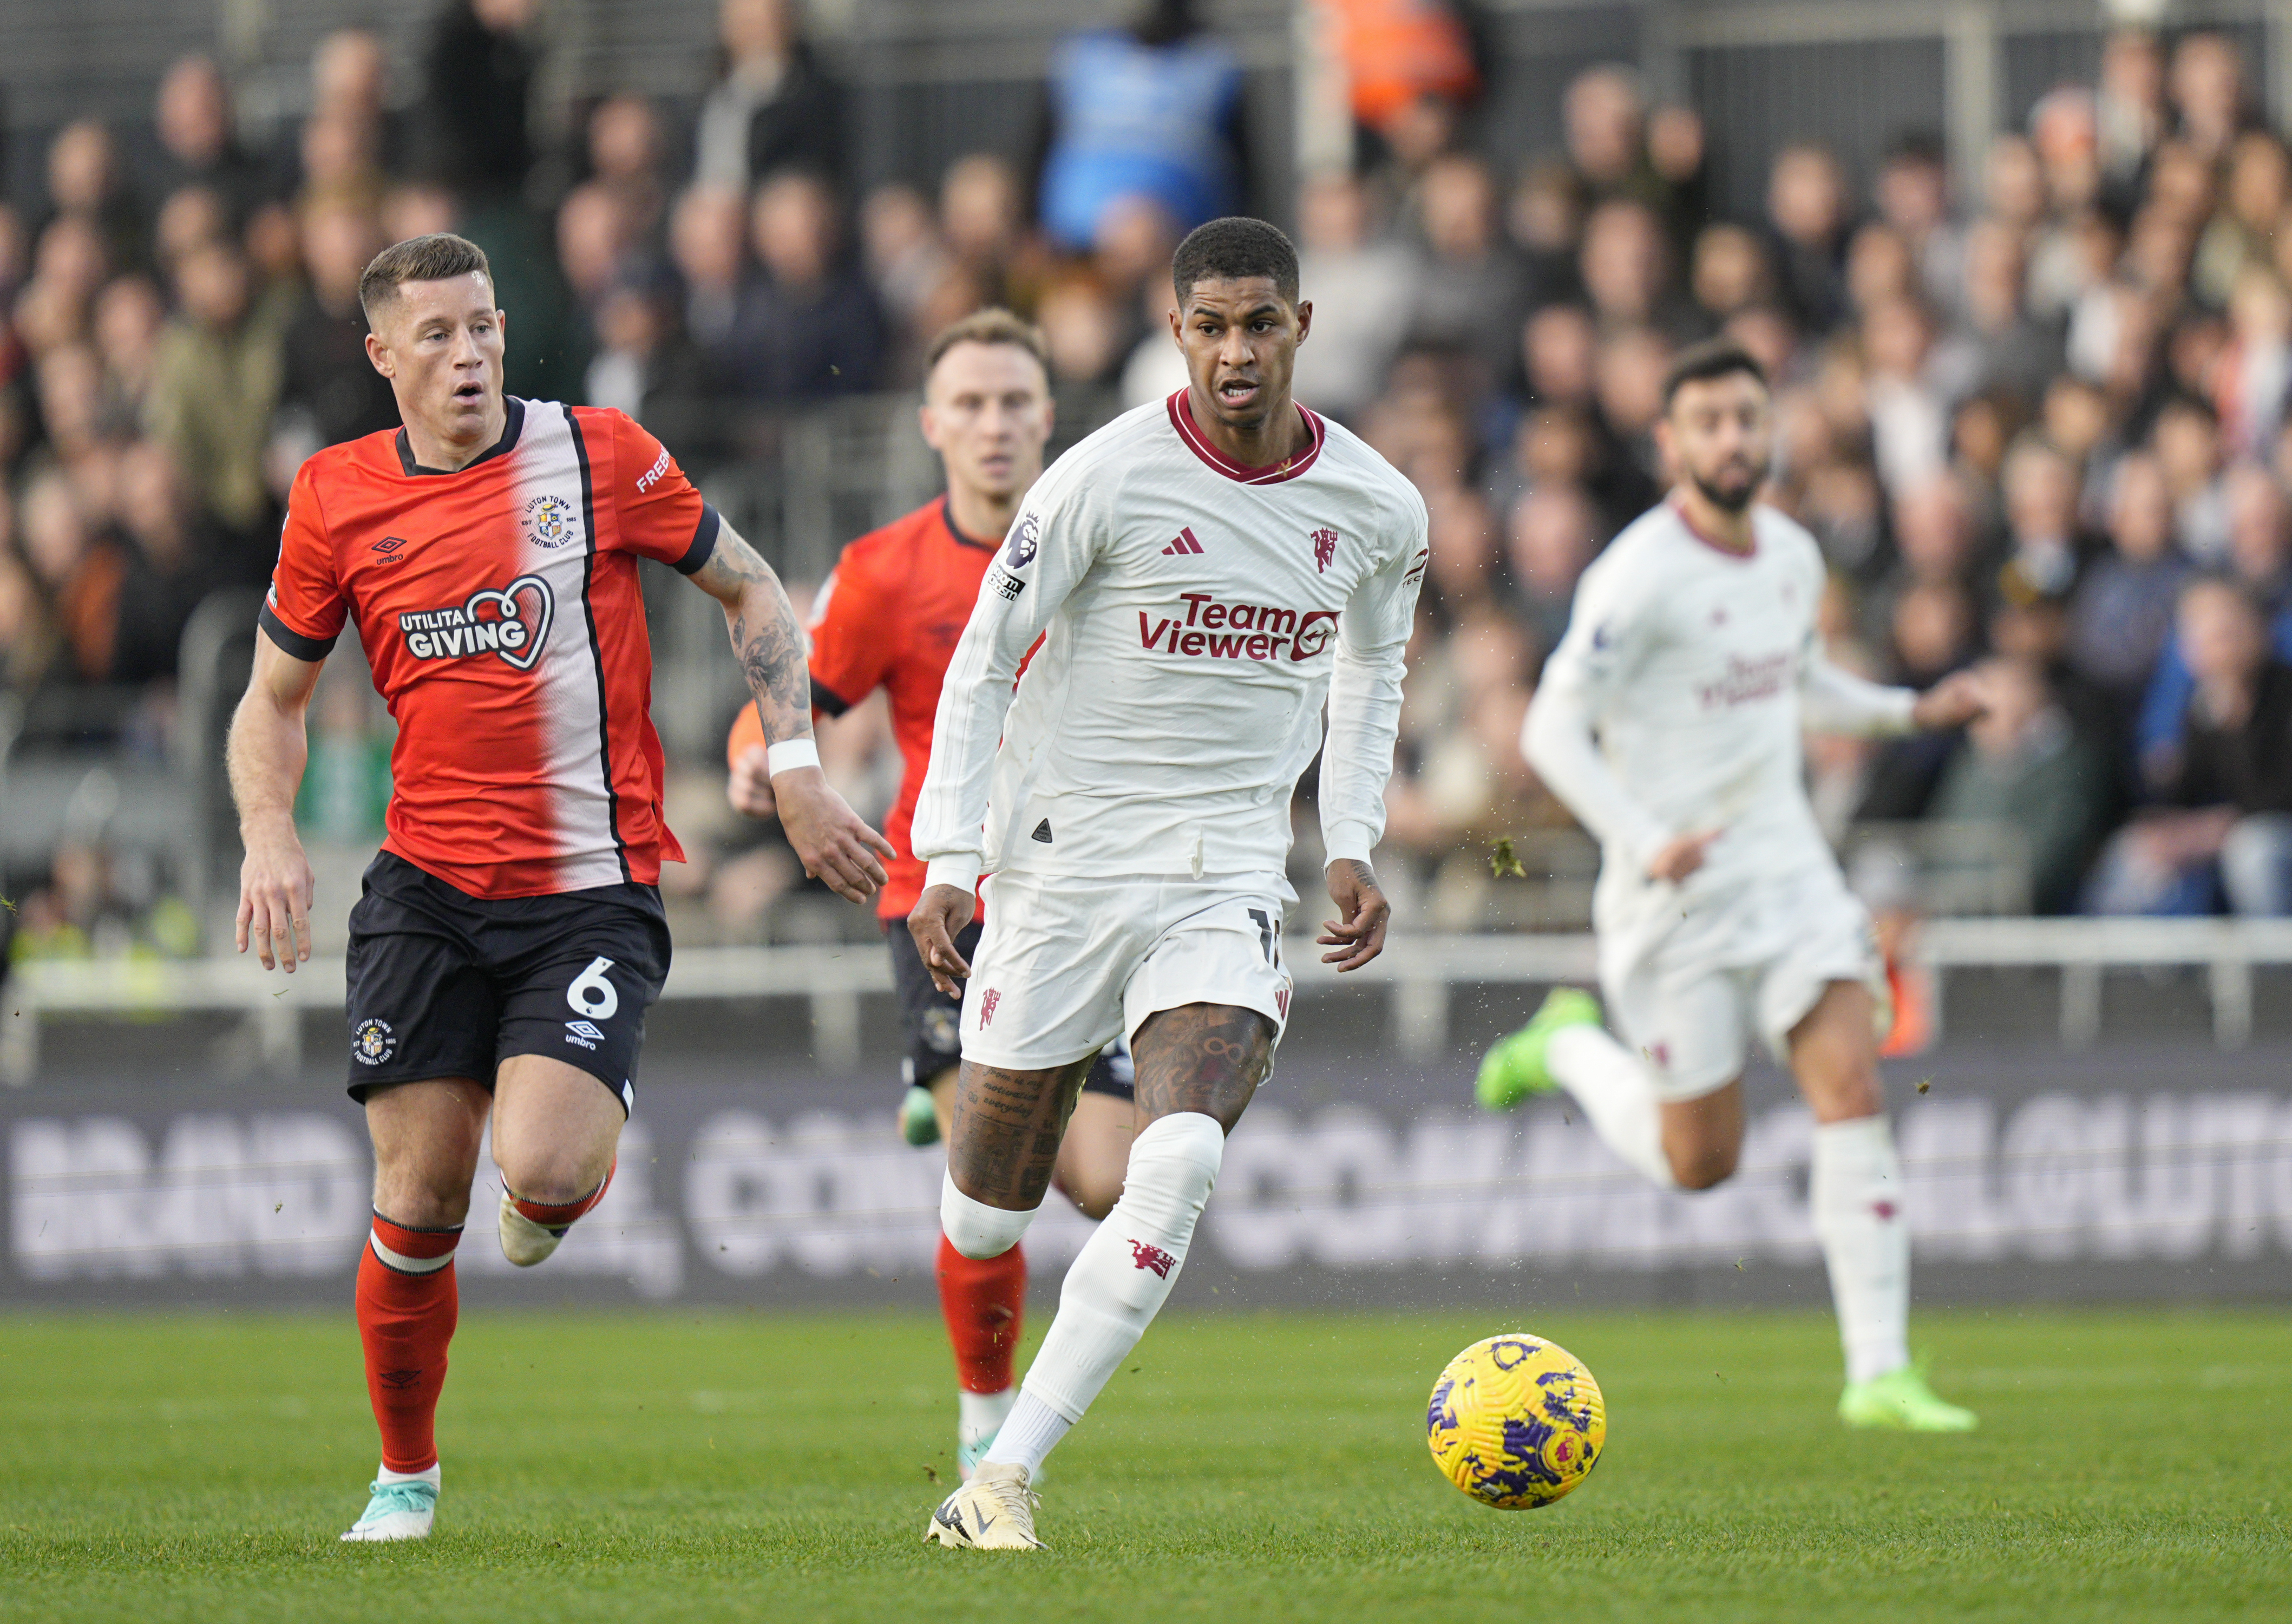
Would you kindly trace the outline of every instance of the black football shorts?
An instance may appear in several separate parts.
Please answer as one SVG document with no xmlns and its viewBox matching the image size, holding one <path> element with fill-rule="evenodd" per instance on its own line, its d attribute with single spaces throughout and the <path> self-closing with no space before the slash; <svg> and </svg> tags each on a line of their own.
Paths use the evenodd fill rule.
<svg viewBox="0 0 2292 1624">
<path fill-rule="evenodd" d="M 629 1109 L 647 1012 L 659 993 L 671 959 L 669 934 L 657 888 L 629 883 L 549 896 L 494 900 L 474 898 L 386 851 L 371 863 L 351 915 L 347 966 L 351 1096 L 362 1102 L 371 1090 L 405 1081 L 464 1077 L 491 1089 L 498 1063 L 513 1054 L 546 1054 L 592 1073 Z"/>
<path fill-rule="evenodd" d="M 902 1086 L 927 1084 L 936 1076 L 960 1062 L 960 1000 L 940 993 L 929 974 L 904 921 L 894 920 L 886 926 L 904 1042 L 901 1067 Z M 1118 1039 L 1098 1055 L 1084 1085 L 1084 1091 L 1103 1093 L 1128 1102 L 1134 1095 L 1134 1072 L 1126 1039 Z M 976 919 L 956 937 L 956 947 L 967 964 L 975 958 L 983 923 Z"/>
</svg>

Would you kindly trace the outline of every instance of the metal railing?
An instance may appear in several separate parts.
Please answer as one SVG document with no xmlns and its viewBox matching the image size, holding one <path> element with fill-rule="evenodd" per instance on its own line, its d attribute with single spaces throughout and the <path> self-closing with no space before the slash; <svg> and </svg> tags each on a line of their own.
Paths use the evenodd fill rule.
<svg viewBox="0 0 2292 1624">
<path fill-rule="evenodd" d="M 2205 970 L 2215 1044 L 2232 1050 L 2248 1043 L 2254 1029 L 2254 970 L 2292 966 L 2292 919 L 1936 919 L 1918 931 L 1910 956 L 1934 973 L 1933 1030 L 1940 1037 L 1949 974 L 1971 969 L 2041 969 L 2060 973 L 2059 1040 L 2068 1048 L 2089 1048 L 2100 1034 L 2103 976 L 2110 969 L 2194 966 Z M 302 1064 L 303 1014 L 341 1009 L 345 988 L 341 958 L 315 959 L 291 976 L 263 974 L 247 959 L 216 957 L 187 961 L 35 961 L 17 966 L 0 1031 L 0 1080 L 21 1087 L 37 1073 L 43 1020 L 59 1016 L 143 1019 L 183 1013 L 239 1014 L 246 1019 L 264 1064 L 288 1072 Z M 1462 987 L 1587 982 L 1594 977 L 1594 944 L 1589 934 L 1432 935 L 1396 937 L 1377 962 L 1347 981 L 1387 999 L 1386 1046 L 1396 1054 L 1417 1060 L 1442 1054 L 1449 1042 L 1451 995 Z M 887 957 L 868 945 L 693 949 L 678 954 L 662 997 L 665 1003 L 797 998 L 810 1003 L 814 1057 L 827 1070 L 849 1069 L 860 1054 L 862 997 L 892 990 Z M 1318 996 L 1339 982 L 1308 938 L 1291 941 L 1287 959 L 1302 990 Z"/>
</svg>

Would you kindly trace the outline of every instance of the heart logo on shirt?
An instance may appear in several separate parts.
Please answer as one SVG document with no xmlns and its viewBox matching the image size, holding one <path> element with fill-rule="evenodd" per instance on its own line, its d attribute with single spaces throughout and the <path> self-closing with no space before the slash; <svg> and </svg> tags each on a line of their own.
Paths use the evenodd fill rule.
<svg viewBox="0 0 2292 1624">
<path fill-rule="evenodd" d="M 520 671 L 530 670 L 541 654 L 553 618 L 553 596 L 545 580 L 529 575 L 514 580 L 504 589 L 483 589 L 471 595 L 464 607 L 472 620 L 491 619 L 519 622 L 525 634 L 516 650 L 504 646 L 495 650 L 506 662 Z M 490 616 L 482 612 L 488 608 L 494 611 Z"/>
</svg>

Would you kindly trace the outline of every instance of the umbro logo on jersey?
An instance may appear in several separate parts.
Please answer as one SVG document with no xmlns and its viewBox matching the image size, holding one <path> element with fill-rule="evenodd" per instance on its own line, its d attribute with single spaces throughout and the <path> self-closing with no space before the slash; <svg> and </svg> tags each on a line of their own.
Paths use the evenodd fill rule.
<svg viewBox="0 0 2292 1624">
<path fill-rule="evenodd" d="M 593 1051 L 605 1035 L 601 1030 L 588 1021 L 569 1021 L 565 1024 L 568 1036 L 566 1041 Z"/>
<path fill-rule="evenodd" d="M 531 670 L 545 644 L 553 618 L 553 595 L 546 581 L 529 575 L 512 581 L 505 589 L 484 589 L 473 594 L 462 605 L 401 613 L 397 618 L 409 653 L 421 659 L 449 659 L 491 653 L 520 671 Z"/>
<path fill-rule="evenodd" d="M 386 556 L 395 555 L 401 549 L 409 545 L 408 538 L 396 536 L 388 536 L 373 545 L 370 550 Z"/>
<path fill-rule="evenodd" d="M 1164 555 L 1199 555 L 1205 551 L 1190 527 L 1185 527 L 1162 551 Z"/>
</svg>

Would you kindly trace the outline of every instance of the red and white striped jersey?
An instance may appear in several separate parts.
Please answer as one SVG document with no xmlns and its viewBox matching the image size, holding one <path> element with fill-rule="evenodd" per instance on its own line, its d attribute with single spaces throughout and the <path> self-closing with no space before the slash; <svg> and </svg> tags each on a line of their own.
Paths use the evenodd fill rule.
<svg viewBox="0 0 2292 1624">
<path fill-rule="evenodd" d="M 627 882 L 657 884 L 661 859 L 683 860 L 662 815 L 663 757 L 650 716 L 651 662 L 636 556 L 653 557 L 690 575 L 713 553 L 720 521 L 658 441 L 621 412 L 510 398 L 501 441 L 458 472 L 418 467 L 404 432 L 375 434 L 319 451 L 303 465 L 290 494 L 278 562 L 260 624 L 277 646 L 300 659 L 323 659 L 351 616 L 377 685 L 399 726 L 385 848 L 473 897 L 503 898 L 552 894 Z"/>
</svg>

